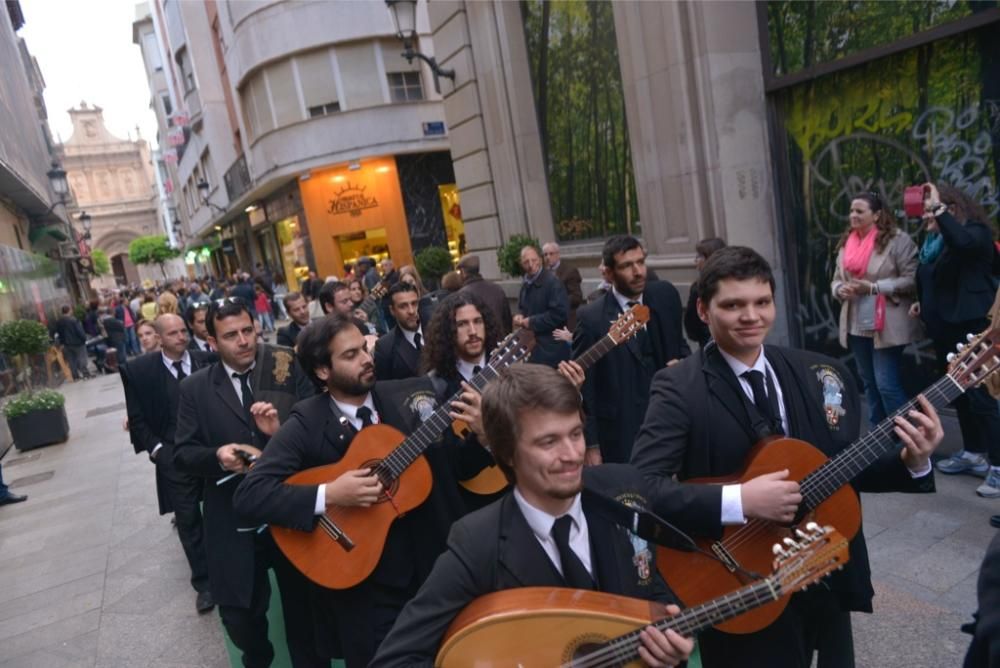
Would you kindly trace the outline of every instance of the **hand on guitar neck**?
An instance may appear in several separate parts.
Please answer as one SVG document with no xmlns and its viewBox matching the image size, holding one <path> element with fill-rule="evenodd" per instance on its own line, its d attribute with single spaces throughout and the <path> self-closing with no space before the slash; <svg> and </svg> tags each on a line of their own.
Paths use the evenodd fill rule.
<svg viewBox="0 0 1000 668">
<path fill-rule="evenodd" d="M 449 417 L 474 433 L 482 444 L 486 443 L 485 431 L 483 426 L 481 414 L 481 394 L 467 382 L 463 381 L 461 385 L 462 391 L 461 400 L 455 400 L 450 403 Z M 461 431 L 456 430 L 457 434 L 464 437 Z"/>
<path fill-rule="evenodd" d="M 689 657 L 694 648 L 694 639 L 686 638 L 672 629 L 659 630 L 656 626 L 650 625 L 641 631 L 638 637 L 640 642 L 638 653 L 645 664 L 653 668 L 658 668 L 678 665 Z M 667 616 L 674 616 L 680 612 L 680 608 L 675 605 L 667 605 L 666 610 Z"/>
<path fill-rule="evenodd" d="M 921 410 L 911 410 L 907 412 L 908 419 L 898 415 L 894 420 L 896 425 L 894 431 L 904 446 L 900 454 L 903 463 L 913 474 L 921 474 L 929 468 L 929 460 L 930 456 L 943 439 L 943 429 L 939 416 L 925 396 L 921 394 L 916 398 Z"/>
</svg>

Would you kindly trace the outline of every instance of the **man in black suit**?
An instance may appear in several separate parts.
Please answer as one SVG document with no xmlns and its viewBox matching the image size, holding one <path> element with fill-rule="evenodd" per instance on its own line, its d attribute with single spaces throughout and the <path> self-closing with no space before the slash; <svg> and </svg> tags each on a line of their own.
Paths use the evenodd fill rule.
<svg viewBox="0 0 1000 668">
<path fill-rule="evenodd" d="M 185 319 L 191 334 L 188 349 L 201 352 L 208 353 L 213 352 L 207 340 L 206 316 L 209 304 L 208 300 L 203 297 L 202 301 L 196 301 L 191 303 L 185 311 Z"/>
<path fill-rule="evenodd" d="M 599 515 L 581 492 L 585 484 L 610 496 L 642 505 L 646 504 L 643 481 L 633 468 L 625 466 L 583 468 L 585 444 L 580 396 L 573 384 L 551 368 L 527 363 L 509 368 L 485 390 L 482 404 L 484 428 L 498 461 L 514 488 L 503 498 L 455 523 L 448 538 L 448 550 L 439 558 L 425 584 L 403 611 L 371 666 L 431 665 L 451 620 L 467 605 L 484 594 L 518 587 L 543 586 L 594 590 L 669 603 L 671 597 L 652 564 L 653 553 L 646 543 Z M 671 631 L 664 633 L 651 628 L 642 635 L 641 658 L 651 665 L 676 665 L 688 657 L 694 643 Z M 677 614 L 677 606 L 668 606 L 667 614 Z"/>
<path fill-rule="evenodd" d="M 87 335 L 80 322 L 74 315 L 70 306 L 64 305 L 61 309 L 61 314 L 54 327 L 54 333 L 64 348 L 74 381 L 83 378 L 88 379 L 92 376 L 89 371 L 89 360 L 86 347 Z"/>
<path fill-rule="evenodd" d="M 573 342 L 573 357 L 577 358 L 608 334 L 611 323 L 634 304 L 642 304 L 650 308 L 650 321 L 636 336 L 607 353 L 588 373 L 582 389 L 587 416 L 586 431 L 589 464 L 604 462 L 621 463 L 629 461 L 636 432 L 646 414 L 649 398 L 649 386 L 656 371 L 689 355 L 690 351 L 682 332 L 682 308 L 678 292 L 669 281 L 648 282 L 644 248 L 634 236 L 618 235 L 607 239 L 602 252 L 602 271 L 611 288 L 598 300 L 579 308 Z"/>
<path fill-rule="evenodd" d="M 414 285 L 404 282 L 398 282 L 389 290 L 390 312 L 396 323 L 394 328 L 379 338 L 375 346 L 374 355 L 375 371 L 376 377 L 385 380 L 398 380 L 417 376 L 420 372 L 420 356 L 423 345 L 423 334 L 419 311 L 419 293 Z"/>
<path fill-rule="evenodd" d="M 977 587 L 978 609 L 975 622 L 962 629 L 973 633 L 973 638 L 964 661 L 963 668 L 995 668 L 1000 665 L 1000 532 L 993 539 L 987 549 L 980 571 Z"/>
<path fill-rule="evenodd" d="M 352 445 L 355 436 L 368 425 L 385 423 L 409 435 L 432 413 L 441 397 L 428 377 L 378 383 L 364 334 L 358 322 L 336 314 L 310 324 L 298 338 L 298 357 L 315 381 L 324 385 L 328 392 L 299 403 L 269 443 L 264 455 L 240 486 L 234 499 L 238 511 L 252 520 L 309 532 L 328 506 L 364 506 L 376 503 L 383 489 L 379 478 L 368 469 L 349 471 L 323 485 L 290 485 L 284 482 L 295 472 L 339 461 Z M 431 494 L 421 506 L 395 521 L 389 529 L 381 559 L 371 575 L 355 587 L 333 591 L 312 584 L 313 621 L 329 644 L 319 652 L 324 656 L 342 655 L 349 668 L 365 667 L 406 601 L 411 598 L 443 548 L 449 525 L 463 510 L 455 477 L 473 474 L 487 462 L 484 449 L 464 447 L 448 433 L 440 444 L 433 444 L 424 453 L 435 479 Z M 471 423 L 475 416 L 462 413 Z"/>
<path fill-rule="evenodd" d="M 566 326 L 569 307 L 568 297 L 565 289 L 557 277 L 542 266 L 542 260 L 538 249 L 532 246 L 525 246 L 521 251 L 521 265 L 524 272 L 524 278 L 520 292 L 518 307 L 519 313 L 513 317 L 513 327 L 532 329 L 536 338 L 536 344 L 530 361 L 555 367 L 560 361 L 569 360 L 570 348 L 567 344 L 557 340 L 553 336 L 552 331 Z"/>
<path fill-rule="evenodd" d="M 560 246 L 555 242 L 548 242 L 542 245 L 544 264 L 549 271 L 553 272 L 563 285 L 567 293 L 569 308 L 567 320 L 567 325 L 571 331 L 576 327 L 576 312 L 584 301 L 582 290 L 582 276 L 577 268 L 562 262 Z"/>
<path fill-rule="evenodd" d="M 316 661 L 312 629 L 303 615 L 301 601 L 307 589 L 300 575 L 277 553 L 268 534 L 259 532 L 235 512 L 231 498 L 247 465 L 246 457 L 258 457 L 280 420 L 287 418 L 293 404 L 315 391 L 288 349 L 258 344 L 254 322 L 245 302 L 237 298 L 226 298 L 211 303 L 206 318 L 209 342 L 218 352 L 220 359 L 181 382 L 174 457 L 177 468 L 203 480 L 205 541 L 211 590 L 230 638 L 243 653 L 244 666 L 269 666 L 273 658 L 273 648 L 268 640 L 266 614 L 271 596 L 267 568 L 274 566 L 281 591 L 289 651 L 296 665 L 310 665 Z"/>
<path fill-rule="evenodd" d="M 699 286 L 699 316 L 708 324 L 714 342 L 677 365 L 658 371 L 652 382 L 649 410 L 635 441 L 632 460 L 649 482 L 653 510 L 692 534 L 717 538 L 725 525 L 744 523 L 748 517 L 787 524 L 794 519 L 802 499 L 798 483 L 787 479 L 788 470 L 762 474 L 742 484 L 692 484 L 685 479 L 739 474 L 752 447 L 763 437 L 782 434 L 807 441 L 831 458 L 849 446 L 860 429 L 858 394 L 850 372 L 837 361 L 815 353 L 763 345 L 775 317 L 773 275 L 767 262 L 751 248 L 729 247 L 716 251 L 703 266 Z M 825 586 L 795 594 L 779 618 L 771 626 L 752 634 L 732 635 L 713 630 L 700 634 L 699 644 L 705 668 L 740 665 L 807 668 L 818 649 L 822 666 L 854 666 L 850 611 L 871 611 L 873 592 L 863 534 L 860 530 L 850 544 L 850 563 Z M 929 457 L 944 435 L 934 407 L 921 397 L 920 408 L 897 420 L 896 435 L 903 444 L 852 480 L 858 492 L 932 492 L 935 487 Z"/>
<path fill-rule="evenodd" d="M 278 345 L 294 348 L 298 336 L 304 327 L 309 324 L 310 319 L 307 299 L 299 292 L 290 292 L 284 298 L 284 305 L 292 322 L 285 326 L 278 329 L 276 339 Z"/>
<path fill-rule="evenodd" d="M 136 454 L 145 453 L 156 468 L 156 481 L 160 515 L 174 512 L 178 536 L 190 566 L 192 587 L 197 591 L 196 607 L 199 612 L 207 612 L 214 607 L 209 585 L 201 509 L 201 481 L 192 476 L 178 471 L 173 462 L 180 381 L 216 359 L 214 354 L 187 350 L 187 331 L 184 321 L 177 315 L 163 314 L 154 321 L 161 343 L 160 351 L 143 354 L 122 365 L 120 370 L 125 391 L 130 435 Z"/>
</svg>

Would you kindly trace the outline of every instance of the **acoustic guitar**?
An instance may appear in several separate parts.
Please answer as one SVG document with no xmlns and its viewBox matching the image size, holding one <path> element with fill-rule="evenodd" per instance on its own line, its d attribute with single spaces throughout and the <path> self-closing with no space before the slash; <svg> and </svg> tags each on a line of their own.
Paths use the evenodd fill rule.
<svg viewBox="0 0 1000 668">
<path fill-rule="evenodd" d="M 379 561 L 390 526 L 394 520 L 420 505 L 429 495 L 432 484 L 431 468 L 422 454 L 450 425 L 449 404 L 458 398 L 458 392 L 439 407 L 408 437 L 388 425 L 378 424 L 363 429 L 355 436 L 343 458 L 336 463 L 304 470 L 290 477 L 286 482 L 293 485 L 314 485 L 331 482 L 350 470 L 373 469 L 386 491 L 369 507 L 329 506 L 310 532 L 272 525 L 270 529 L 276 544 L 294 565 L 309 579 L 327 588 L 342 589 L 357 585 L 370 575 Z M 481 371 L 469 381 L 480 392 L 505 368 L 526 358 L 534 347 L 534 336 L 529 330 L 521 330 L 504 339 Z"/>
<path fill-rule="evenodd" d="M 851 540 L 860 528 L 861 510 L 857 494 L 849 482 L 882 456 L 902 448 L 894 432 L 894 417 L 920 407 L 914 399 L 831 459 L 810 444 L 793 438 L 768 438 L 759 443 L 750 451 L 744 471 L 733 477 L 692 479 L 684 482 L 728 484 L 745 482 L 762 474 L 789 469 L 789 479 L 799 481 L 802 500 L 796 522 L 811 521 L 834 526 Z M 699 546 L 717 556 L 723 564 L 701 553 L 662 549 L 658 553 L 658 569 L 680 599 L 690 605 L 710 599 L 734 588 L 743 582 L 740 569 L 753 572 L 765 567 L 767 546 L 789 535 L 794 528 L 759 519 L 750 519 L 746 524 L 726 527 L 720 540 L 697 539 Z M 1000 322 L 991 329 L 969 339 L 951 359 L 950 371 L 922 393 L 938 411 L 1000 367 Z M 771 624 L 787 605 L 788 595 L 719 627 L 723 631 L 736 634 L 752 633 Z"/>
<path fill-rule="evenodd" d="M 584 352 L 576 361 L 585 371 L 613 349 L 636 335 L 649 320 L 650 312 L 648 305 L 637 304 L 622 313 L 610 327 L 608 333 Z M 497 464 L 492 464 L 473 477 L 460 483 L 466 490 L 479 495 L 491 495 L 504 489 L 509 483 Z M 455 421 L 453 428 L 459 437 L 465 437 L 468 432 L 468 425 L 461 421 Z"/>
<path fill-rule="evenodd" d="M 500 667 L 537 668 L 584 668 L 642 666 L 638 653 L 640 631 L 651 624 L 662 630 L 671 629 L 687 637 L 779 597 L 804 588 L 847 563 L 849 541 L 832 528 L 809 524 L 797 542 L 789 539 L 774 547 L 774 571 L 772 575 L 709 602 L 683 610 L 675 616 L 666 617 L 663 606 L 653 602 L 591 591 L 543 587 L 509 589 L 477 598 L 459 614 L 449 628 L 435 661 L 437 668 L 496 668 Z"/>
</svg>

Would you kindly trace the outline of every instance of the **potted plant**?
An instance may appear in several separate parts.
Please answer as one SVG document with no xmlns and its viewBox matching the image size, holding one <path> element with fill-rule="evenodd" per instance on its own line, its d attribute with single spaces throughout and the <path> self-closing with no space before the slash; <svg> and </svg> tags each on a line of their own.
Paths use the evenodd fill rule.
<svg viewBox="0 0 1000 668">
<path fill-rule="evenodd" d="M 436 246 L 429 246 L 418 252 L 414 258 L 416 269 L 429 289 L 435 289 L 439 286 L 441 278 L 452 269 L 452 259 L 450 253 L 444 248 Z"/>
<path fill-rule="evenodd" d="M 47 389 L 36 391 L 32 384 L 32 367 L 30 361 L 31 356 L 45 353 L 50 345 L 47 330 L 40 322 L 29 320 L 18 320 L 0 324 L 0 352 L 14 362 L 19 385 L 25 389 L 5 402 L 2 408 L 14 443 L 21 451 L 65 441 L 68 437 L 69 427 L 65 409 L 65 398 L 61 393 Z"/>
</svg>

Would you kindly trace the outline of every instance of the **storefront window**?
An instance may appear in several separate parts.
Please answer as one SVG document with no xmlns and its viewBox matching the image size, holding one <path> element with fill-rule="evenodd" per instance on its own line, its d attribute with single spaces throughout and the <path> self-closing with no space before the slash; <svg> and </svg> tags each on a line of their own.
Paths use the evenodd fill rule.
<svg viewBox="0 0 1000 668">
<path fill-rule="evenodd" d="M 308 276 L 309 271 L 304 240 L 302 238 L 301 228 L 297 215 L 276 222 L 274 227 L 281 253 L 281 269 L 284 273 L 289 292 L 299 290 L 301 284 Z"/>
<path fill-rule="evenodd" d="M 62 284 L 58 264 L 49 258 L 35 253 L 30 253 L 17 248 L 0 244 L 0 323 L 18 319 L 34 319 L 46 323 L 56 319 L 60 305 L 70 303 L 70 296 Z"/>
<path fill-rule="evenodd" d="M 528 0 L 521 3 L 527 47 L 552 212 L 557 235 L 562 240 L 592 238 L 625 232 L 639 234 L 638 209 L 615 30 L 612 2 L 544 2 L 540 0 Z"/>
<path fill-rule="evenodd" d="M 377 228 L 344 235 L 337 235 L 335 239 L 344 263 L 354 265 L 360 257 L 367 256 L 373 259 L 377 264 L 383 259 L 389 257 L 389 248 L 386 228 Z M 342 271 L 337 275 L 344 275 Z"/>
<path fill-rule="evenodd" d="M 452 257 L 453 264 L 457 264 L 458 260 L 466 253 L 466 243 L 464 225 L 462 220 L 458 189 L 455 184 L 439 185 L 439 192 L 447 242 L 447 247 Z"/>
</svg>

